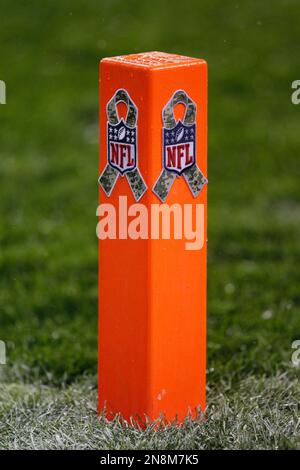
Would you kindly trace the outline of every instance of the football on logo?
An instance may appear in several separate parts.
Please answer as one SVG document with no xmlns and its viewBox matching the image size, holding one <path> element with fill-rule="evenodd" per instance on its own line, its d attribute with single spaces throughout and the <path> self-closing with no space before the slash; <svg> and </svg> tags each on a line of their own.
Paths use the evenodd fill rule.
<svg viewBox="0 0 300 470">
<path fill-rule="evenodd" d="M 187 169 L 195 164 L 195 134 L 196 128 L 195 124 L 191 125 L 185 125 L 179 120 L 177 124 L 173 129 L 163 128 L 163 150 L 164 166 L 167 171 L 175 173 L 179 176 Z"/>
<path fill-rule="evenodd" d="M 182 139 L 184 132 L 184 128 L 180 128 L 176 133 L 176 142 L 178 142 Z"/>
<path fill-rule="evenodd" d="M 124 139 L 124 138 L 126 131 L 125 127 L 121 127 L 118 132 L 118 139 L 120 140 Z"/>
</svg>

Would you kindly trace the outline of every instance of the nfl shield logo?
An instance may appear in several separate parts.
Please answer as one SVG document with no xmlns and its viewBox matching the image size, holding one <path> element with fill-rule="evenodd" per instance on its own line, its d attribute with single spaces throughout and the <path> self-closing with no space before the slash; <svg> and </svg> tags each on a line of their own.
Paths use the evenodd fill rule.
<svg viewBox="0 0 300 470">
<path fill-rule="evenodd" d="M 185 125 L 179 120 L 175 127 L 171 129 L 163 128 L 163 154 L 164 166 L 167 171 L 173 172 L 180 176 L 188 168 L 194 165 L 196 152 L 195 143 L 195 133 L 196 129 L 195 124 L 189 125 Z"/>
<path fill-rule="evenodd" d="M 126 172 L 130 172 L 136 169 L 137 162 L 136 141 L 136 127 L 131 128 L 126 125 L 122 118 L 117 125 L 107 124 L 107 141 L 108 163 L 123 176 Z"/>
</svg>

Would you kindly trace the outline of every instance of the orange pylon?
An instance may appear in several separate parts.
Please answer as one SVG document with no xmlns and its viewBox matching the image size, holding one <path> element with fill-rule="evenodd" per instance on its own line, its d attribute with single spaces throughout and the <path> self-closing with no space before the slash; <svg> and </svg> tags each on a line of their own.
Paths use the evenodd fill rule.
<svg viewBox="0 0 300 470">
<path fill-rule="evenodd" d="M 180 423 L 189 412 L 195 417 L 198 409 L 205 411 L 206 368 L 206 262 L 207 134 L 207 65 L 204 60 L 157 52 L 152 52 L 103 59 L 100 64 L 100 204 L 111 204 L 116 210 L 116 237 L 99 240 L 99 412 L 105 408 L 109 419 L 119 412 L 124 419 L 137 418 L 143 423 L 146 416 L 153 420 L 163 415 L 167 422 L 177 418 Z M 204 209 L 203 243 L 200 249 L 186 249 L 186 239 L 157 239 L 149 238 L 131 239 L 122 232 L 120 237 L 120 196 L 127 196 L 127 207 L 142 203 L 148 211 L 150 223 L 152 205 L 165 203 L 170 207 L 177 203 L 184 212 L 185 205 L 202 205 Z"/>
</svg>

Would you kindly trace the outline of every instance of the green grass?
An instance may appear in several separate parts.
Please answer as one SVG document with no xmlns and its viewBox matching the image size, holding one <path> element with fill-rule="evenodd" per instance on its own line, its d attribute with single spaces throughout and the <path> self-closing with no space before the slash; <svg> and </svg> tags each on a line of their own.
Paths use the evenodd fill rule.
<svg viewBox="0 0 300 470">
<path fill-rule="evenodd" d="M 51 428 L 30 444 L 29 437 L 16 436 L 18 409 L 24 421 L 34 407 L 32 420 L 37 419 L 52 403 L 54 426 L 64 446 L 109 447 L 167 446 L 224 447 L 291 447 L 299 444 L 299 433 L 295 419 L 299 372 L 291 367 L 292 341 L 300 338 L 300 285 L 299 132 L 300 107 L 290 104 L 291 82 L 299 77 L 299 34 L 298 1 L 290 0 L 270 3 L 248 0 L 241 3 L 202 0 L 178 3 L 178 8 L 170 8 L 168 2 L 108 1 L 16 1 L 0 0 L 1 21 L 0 40 L 0 78 L 7 84 L 7 104 L 0 107 L 0 339 L 6 341 L 8 364 L 0 369 L 5 394 L 1 398 L 0 425 L 6 429 L 2 447 L 43 446 L 56 447 L 61 445 L 46 434 Z M 155 437 L 101 422 L 95 416 L 95 391 L 89 392 L 89 380 L 83 377 L 95 374 L 97 361 L 97 253 L 96 224 L 98 149 L 97 139 L 98 99 L 98 60 L 104 56 L 147 50 L 161 50 L 203 57 L 209 62 L 209 195 L 208 384 L 212 393 L 208 401 L 209 425 L 189 424 L 182 430 L 168 429 Z M 62 433 L 67 432 L 68 426 L 75 426 L 72 441 L 64 440 Z M 61 410 L 69 405 L 75 414 L 66 417 Z M 79 424 L 90 429 L 85 439 Z M 265 384 L 274 386 L 274 399 Z M 74 395 L 80 406 L 74 407 Z M 251 425 L 253 414 L 257 428 Z M 31 403 L 36 399 L 37 409 Z"/>
<path fill-rule="evenodd" d="M 110 423 L 103 417 L 98 419 L 96 413 L 96 392 L 93 380 L 87 379 L 83 382 L 74 383 L 63 389 L 37 385 L 23 385 L 13 384 L 0 386 L 1 399 L 0 406 L 0 432 L 1 436 L 0 449 L 160 449 L 165 450 L 218 449 L 300 449 L 299 420 L 299 409 L 300 403 L 298 378 L 292 378 L 284 374 L 269 378 L 262 377 L 258 380 L 252 376 L 242 381 L 237 392 L 228 382 L 222 382 L 219 387 L 208 389 L 210 405 L 206 419 L 194 421 L 187 418 L 180 428 L 175 423 L 166 427 L 159 427 L 155 430 L 156 423 L 150 424 L 143 431 L 120 421 L 118 417 Z"/>
</svg>

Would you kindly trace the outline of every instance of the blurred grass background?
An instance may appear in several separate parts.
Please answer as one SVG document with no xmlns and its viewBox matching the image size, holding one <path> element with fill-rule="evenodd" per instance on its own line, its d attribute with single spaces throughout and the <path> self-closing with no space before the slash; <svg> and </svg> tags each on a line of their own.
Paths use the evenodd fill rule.
<svg viewBox="0 0 300 470">
<path fill-rule="evenodd" d="M 98 0 L 82 1 L 0 0 L 0 78 L 7 84 L 7 105 L 0 105 L 0 172 L 1 184 L 0 213 L 0 339 L 7 343 L 7 366 L 0 368 L 8 381 L 23 380 L 30 382 L 37 380 L 54 385 L 72 382 L 84 374 L 95 374 L 97 361 L 97 253 L 96 224 L 98 153 L 98 60 L 105 56 L 155 50 L 179 53 L 205 58 L 209 65 L 209 237 L 208 330 L 208 384 L 217 384 L 226 377 L 236 385 L 249 374 L 274 376 L 277 370 L 294 372 L 291 365 L 292 341 L 300 338 L 299 294 L 299 251 L 300 195 L 299 180 L 300 108 L 291 104 L 291 82 L 299 77 L 299 3 L 295 0 L 273 2 L 208 0 L 183 2 Z"/>
</svg>

